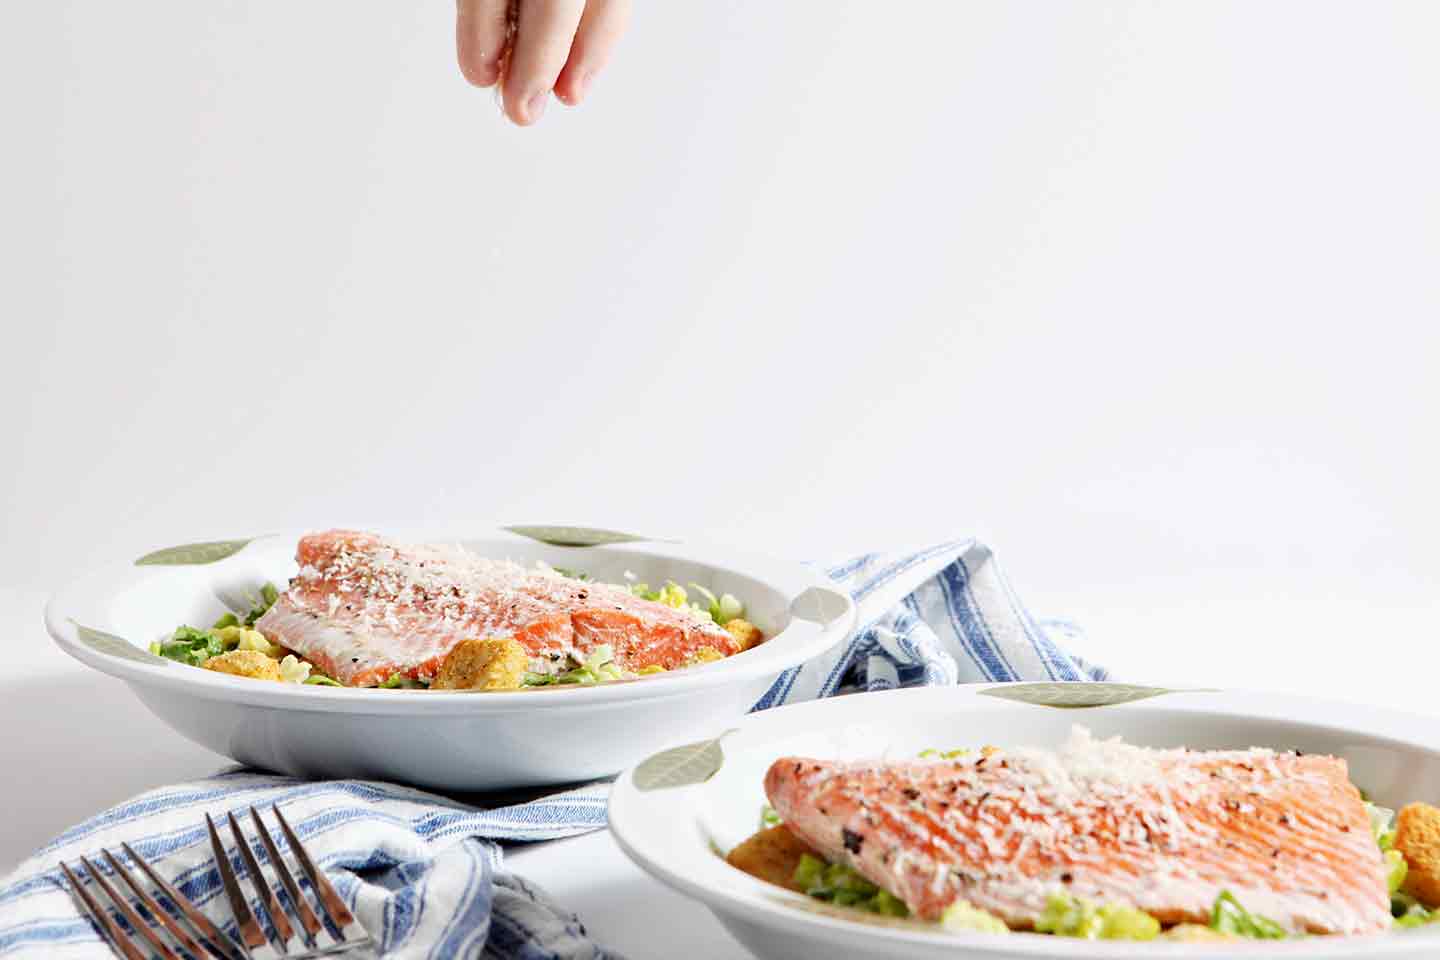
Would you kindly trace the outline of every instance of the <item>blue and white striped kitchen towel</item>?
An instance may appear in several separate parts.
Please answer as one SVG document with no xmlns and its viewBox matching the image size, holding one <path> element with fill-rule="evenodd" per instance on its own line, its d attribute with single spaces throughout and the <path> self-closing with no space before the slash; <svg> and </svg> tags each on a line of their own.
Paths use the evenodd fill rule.
<svg viewBox="0 0 1440 960">
<path fill-rule="evenodd" d="M 593 960 L 616 956 L 593 941 L 579 920 L 533 885 L 505 871 L 499 842 L 522 842 L 578 835 L 604 827 L 607 784 L 597 784 L 521 804 L 485 809 L 397 785 L 364 781 L 307 782 L 242 770 L 149 792 L 62 833 L 0 884 L 0 957 L 107 957 L 110 953 L 65 886 L 58 865 L 127 841 L 220 923 L 229 921 L 202 814 L 278 803 L 386 957 Z M 779 678 L 755 709 L 866 689 L 1008 680 L 1101 680 L 1107 675 L 1066 650 L 1081 637 L 1069 624 L 1034 619 L 1019 601 L 986 547 L 970 539 L 907 553 L 869 554 L 826 569 L 857 600 L 857 628 L 843 644 Z"/>
</svg>

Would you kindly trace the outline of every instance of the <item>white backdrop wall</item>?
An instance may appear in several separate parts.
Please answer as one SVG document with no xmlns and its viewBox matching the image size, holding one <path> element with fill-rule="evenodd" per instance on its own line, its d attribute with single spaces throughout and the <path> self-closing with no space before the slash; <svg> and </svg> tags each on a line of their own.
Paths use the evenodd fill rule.
<svg viewBox="0 0 1440 960">
<path fill-rule="evenodd" d="M 1367 653 L 1377 638 L 1419 652 L 1435 642 L 1440 314 L 1440 5 L 1422 0 L 1142 3 L 649 2 L 584 108 L 552 107 L 538 129 L 515 130 L 454 69 L 450 5 L 156 1 L 142 6 L 58 0 L 7 6 L 0 18 L 3 375 L 0 379 L 0 576 L 15 625 L 4 642 L 40 644 L 39 599 L 77 569 L 174 542 L 340 522 L 466 533 L 499 521 L 563 520 L 741 540 L 804 559 L 974 532 L 991 542 L 1034 608 L 1079 619 L 1094 635 L 1089 653 L 1129 674 L 1243 674 L 1243 685 L 1379 688 L 1393 667 Z M 1320 676 L 1293 666 L 1312 653 L 1360 660 Z"/>
</svg>

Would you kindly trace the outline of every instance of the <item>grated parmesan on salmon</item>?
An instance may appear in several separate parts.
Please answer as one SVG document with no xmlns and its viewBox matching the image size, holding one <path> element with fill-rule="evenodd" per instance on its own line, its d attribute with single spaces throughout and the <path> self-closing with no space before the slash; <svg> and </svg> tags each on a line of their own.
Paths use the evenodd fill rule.
<svg viewBox="0 0 1440 960">
<path fill-rule="evenodd" d="M 630 671 L 653 665 L 671 669 L 686 665 L 707 647 L 726 657 L 740 651 L 734 636 L 708 619 L 633 595 L 622 587 L 578 581 L 550 571 L 480 557 L 458 546 L 401 544 L 364 532 L 332 531 L 302 537 L 297 548 L 298 574 L 256 626 L 268 639 L 296 652 L 342 683 L 352 686 L 372 686 L 398 675 L 426 682 L 432 681 L 447 654 L 465 638 L 511 636 L 525 647 L 537 672 L 552 672 L 572 658 L 581 660 L 598 645 L 609 644 L 619 667 Z"/>
<path fill-rule="evenodd" d="M 832 861 L 843 862 L 898 897 L 921 919 L 937 919 L 950 903 L 963 899 L 1021 929 L 1031 928 L 1053 893 L 1141 908 L 1165 924 L 1204 923 L 1219 892 L 1229 890 L 1248 908 L 1296 932 L 1357 934 L 1386 931 L 1391 925 L 1386 870 L 1358 790 L 1350 782 L 1344 760 L 1261 749 L 1211 752 L 1148 749 L 1112 740 L 1097 740 L 1078 727 L 1059 749 L 1019 748 L 943 761 L 850 764 L 788 756 L 771 765 L 764 785 L 771 804 L 792 832 Z"/>
</svg>

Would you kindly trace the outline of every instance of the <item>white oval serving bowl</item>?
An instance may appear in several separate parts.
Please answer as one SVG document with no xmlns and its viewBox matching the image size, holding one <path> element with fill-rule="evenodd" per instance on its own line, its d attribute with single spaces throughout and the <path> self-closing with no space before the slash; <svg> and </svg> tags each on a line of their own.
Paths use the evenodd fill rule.
<svg viewBox="0 0 1440 960">
<path fill-rule="evenodd" d="M 1129 742 L 1154 747 L 1235 748 L 1262 746 L 1342 756 L 1353 777 L 1380 804 L 1396 807 L 1415 800 L 1440 801 L 1440 726 L 1435 721 L 1348 704 L 1239 692 L 1175 692 L 1151 699 L 1089 709 L 1062 709 L 998 698 L 984 691 L 1056 687 L 1012 684 L 900 690 L 835 698 L 752 714 L 737 724 L 714 724 L 723 758 L 711 752 L 709 763 L 692 763 L 681 782 L 720 764 L 708 781 L 640 790 L 633 767 L 616 780 L 609 806 L 610 829 L 623 852 L 658 880 L 707 906 L 741 943 L 763 960 L 833 956 L 852 958 L 972 958 L 1057 957 L 1110 960 L 1156 957 L 1218 958 L 1268 956 L 1313 960 L 1368 957 L 1430 959 L 1440 955 L 1440 929 L 1351 938 L 1326 937 L 1232 944 L 1133 943 L 1080 940 L 1028 934 L 1004 936 L 950 933 L 908 920 L 870 919 L 760 881 L 726 864 L 720 855 L 756 831 L 763 797 L 762 776 L 774 760 L 786 754 L 838 759 L 912 758 L 923 749 L 986 745 L 1058 745 L 1077 722 L 1101 736 L 1122 736 Z"/>
<path fill-rule="evenodd" d="M 782 671 L 820 653 L 843 638 L 854 623 L 851 598 L 831 588 L 822 576 L 793 563 L 723 547 L 654 543 L 562 548 L 506 534 L 486 539 L 448 538 L 483 556 L 583 570 L 599 580 L 618 583 L 629 570 L 643 583 L 692 582 L 740 597 L 768 639 L 757 647 L 724 660 L 639 680 L 586 687 L 553 687 L 485 693 L 337 688 L 246 680 L 171 662 L 148 653 L 148 645 L 181 624 L 208 625 L 229 607 L 222 601 L 269 581 L 281 587 L 295 572 L 296 533 L 257 538 L 233 555 L 212 563 L 162 566 L 119 564 L 94 572 L 54 595 L 46 609 L 47 629 L 62 649 L 91 667 L 124 680 L 148 708 L 181 735 L 242 763 L 301 777 L 381 779 L 452 791 L 477 791 L 571 782 L 611 775 L 665 745 L 740 719 Z"/>
</svg>

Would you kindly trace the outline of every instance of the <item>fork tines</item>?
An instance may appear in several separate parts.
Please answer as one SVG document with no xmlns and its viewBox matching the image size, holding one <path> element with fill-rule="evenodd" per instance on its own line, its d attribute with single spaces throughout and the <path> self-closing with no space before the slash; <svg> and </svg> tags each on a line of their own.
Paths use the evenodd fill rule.
<svg viewBox="0 0 1440 960">
<path fill-rule="evenodd" d="M 229 937 L 131 847 L 122 842 L 125 855 L 152 883 L 171 906 L 168 910 L 117 857 L 107 850 L 100 851 L 112 874 L 124 881 L 144 912 L 138 911 L 87 857 L 79 861 L 119 915 L 119 922 L 64 862 L 60 866 L 84 908 L 100 926 L 118 954 L 129 960 L 146 960 L 155 953 L 164 960 L 214 957 L 223 960 L 290 960 L 344 952 L 370 944 L 371 939 L 312 860 L 277 806 L 271 808 L 299 870 L 312 890 L 320 912 L 313 907 L 271 833 L 253 806 L 248 809 L 266 857 L 283 891 L 284 900 L 268 880 L 252 846 L 233 813 L 225 814 L 239 853 L 243 876 L 257 892 L 259 905 L 270 922 L 268 931 L 252 906 L 210 815 L 205 817 L 216 866 L 242 942 Z M 326 922 L 341 934 L 337 939 L 327 927 Z"/>
</svg>

